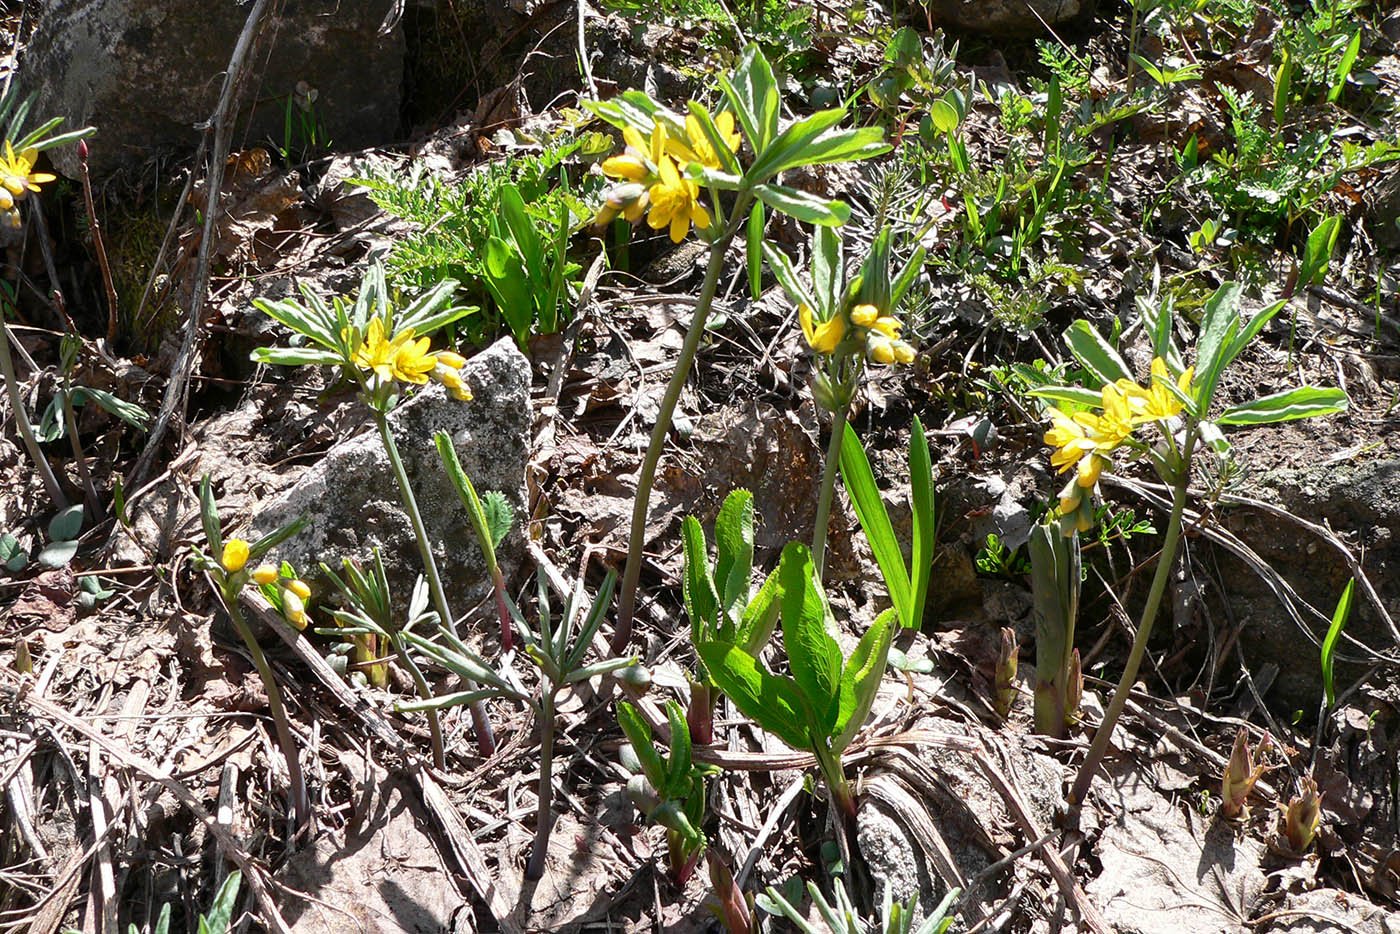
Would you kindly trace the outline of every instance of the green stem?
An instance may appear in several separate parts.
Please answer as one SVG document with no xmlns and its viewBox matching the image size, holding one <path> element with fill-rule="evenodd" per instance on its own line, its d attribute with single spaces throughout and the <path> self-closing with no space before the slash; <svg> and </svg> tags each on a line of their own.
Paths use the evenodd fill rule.
<svg viewBox="0 0 1400 934">
<path fill-rule="evenodd" d="M 657 468 L 674 411 L 697 354 L 723 266 L 725 254 L 737 230 L 736 220 L 744 217 L 752 196 L 747 192 L 739 192 L 729 225 L 710 247 L 710 257 L 703 283 L 682 349 L 660 407 L 639 476 L 628 543 L 628 554 L 620 593 L 617 623 L 611 646 L 613 654 L 623 654 L 631 638 L 636 592 L 640 576 L 649 500 Z"/>
<path fill-rule="evenodd" d="M 65 422 L 74 456 L 76 468 L 82 485 L 90 521 L 96 522 L 102 515 L 99 501 L 83 452 L 80 438 L 78 432 L 75 411 L 72 404 L 71 380 L 65 377 L 62 400 L 62 404 Z"/>
<path fill-rule="evenodd" d="M 246 645 L 263 682 L 271 715 L 288 768 L 291 786 L 290 793 L 294 825 L 298 831 L 307 824 L 310 816 L 309 798 L 299 760 L 299 752 L 291 732 L 287 713 L 272 671 L 265 656 L 238 608 L 236 595 L 231 597 L 221 591 L 224 605 L 232 620 L 236 629 Z"/>
<path fill-rule="evenodd" d="M 552 763 L 554 751 L 554 738 L 555 696 L 552 689 L 543 695 L 540 712 L 541 720 L 541 749 L 538 794 L 537 826 L 530 859 L 525 872 L 525 880 L 536 881 L 543 876 L 550 838 L 555 821 L 552 811 Z"/>
<path fill-rule="evenodd" d="M 444 627 L 457 637 L 455 617 L 450 612 L 439 572 L 431 548 L 431 540 L 427 532 L 386 414 L 375 407 L 374 416 L 399 489 L 401 499 L 409 516 L 418 546 L 434 604 Z M 483 702 L 478 700 L 469 705 L 480 753 L 484 758 L 494 754 L 496 747 L 493 730 Z M 463 679 L 469 692 L 479 690 L 478 685 L 470 679 Z"/>
<path fill-rule="evenodd" d="M 391 632 L 391 640 L 400 660 L 409 672 L 421 698 L 431 700 L 433 695 L 424 675 L 408 652 L 401 633 L 395 630 Z M 445 771 L 445 749 L 438 710 L 430 708 L 426 710 L 429 725 L 434 765 L 440 771 Z"/>
<path fill-rule="evenodd" d="M 854 819 L 857 812 L 854 794 L 846 777 L 838 755 L 821 747 L 820 743 L 814 743 L 812 748 L 820 769 L 827 783 L 832 803 L 844 818 Z"/>
<path fill-rule="evenodd" d="M 828 533 L 830 510 L 833 498 L 835 477 L 839 466 L 841 446 L 849 414 L 851 402 L 849 398 L 833 415 L 831 434 L 827 449 L 813 534 L 812 549 L 813 563 L 818 581 L 822 579 L 824 571 L 824 556 Z"/>
<path fill-rule="evenodd" d="M 37 470 L 56 509 L 62 510 L 68 507 L 69 503 L 47 461 L 41 452 L 24 408 L 13 364 L 7 328 L 0 312 L 0 372 L 3 376 L 18 431 L 27 451 Z"/>
<path fill-rule="evenodd" d="M 1140 621 L 1124 671 L 1069 795 L 1070 805 L 1076 807 L 1083 803 L 1098 767 L 1107 749 L 1113 729 L 1126 704 L 1144 655 L 1173 564 L 1181 532 L 1190 473 L 1190 455 L 1195 443 L 1195 427 L 1186 432 L 1180 473 L 1174 485 L 1173 503 L 1165 539 Z"/>
</svg>

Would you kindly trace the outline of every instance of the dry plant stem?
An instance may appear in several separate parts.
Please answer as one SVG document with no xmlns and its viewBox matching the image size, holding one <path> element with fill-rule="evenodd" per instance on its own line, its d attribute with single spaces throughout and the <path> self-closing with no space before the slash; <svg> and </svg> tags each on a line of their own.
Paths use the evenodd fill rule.
<svg viewBox="0 0 1400 934">
<path fill-rule="evenodd" d="M 834 483 L 840 459 L 840 452 L 851 404 L 849 399 L 833 415 L 830 438 L 827 449 L 812 541 L 812 553 L 813 563 L 818 581 L 822 579 L 824 571 L 824 556 L 827 540 L 830 512 L 834 491 Z"/>
<path fill-rule="evenodd" d="M 69 503 L 50 466 L 41 452 L 24 408 L 13 364 L 7 326 L 0 318 L 0 367 L 13 412 L 17 429 L 28 453 L 36 468 L 55 507 L 60 510 L 67 508 Z"/>
<path fill-rule="evenodd" d="M 118 301 L 104 243 L 96 213 L 86 153 L 86 148 L 82 148 L 83 156 L 80 161 L 80 172 L 90 232 L 94 243 L 94 250 L 98 260 L 109 307 L 109 314 L 106 338 L 109 343 L 116 339 L 118 327 Z"/>
<path fill-rule="evenodd" d="M 430 540 L 385 412 L 375 408 L 374 415 L 379 433 L 399 489 L 401 499 L 409 515 L 436 610 L 444 624 L 455 636 L 457 632 L 455 619 L 450 612 L 439 572 L 431 548 Z M 477 700 L 469 705 L 477 738 L 479 752 L 484 758 L 494 754 L 496 746 L 492 727 L 483 701 Z M 469 691 L 479 690 L 478 685 L 470 679 L 463 679 Z"/>
<path fill-rule="evenodd" d="M 1098 767 L 1107 749 L 1113 729 L 1126 704 L 1143 658 L 1173 564 L 1180 536 L 1189 482 L 1189 454 L 1195 442 L 1195 430 L 1188 430 L 1183 449 L 1185 462 L 1174 486 L 1173 501 L 1166 536 L 1139 624 L 1124 671 L 1069 795 L 1070 806 L 1077 807 L 1083 803 Z"/>
<path fill-rule="evenodd" d="M 628 555 L 620 591 L 617 623 L 611 646 L 612 654 L 623 654 L 631 638 L 636 592 L 641 572 L 648 505 L 656 470 L 676 406 L 695 359 L 717 288 L 726 252 L 746 213 L 752 197 L 748 192 L 740 192 L 725 232 L 711 244 L 709 261 L 694 313 L 670 382 L 663 397 L 639 476 L 628 543 Z"/>
<path fill-rule="evenodd" d="M 298 749 L 289 728 L 287 713 L 272 671 L 265 656 L 243 617 L 235 596 L 232 600 L 224 593 L 223 601 L 236 629 L 248 648 L 263 682 L 278 739 L 288 766 L 291 786 L 290 794 L 295 829 L 300 830 L 308 823 L 310 815 L 309 798 L 300 765 Z"/>
<path fill-rule="evenodd" d="M 542 694 L 540 711 L 541 733 L 540 776 L 539 780 L 536 831 L 529 862 L 525 874 L 525 880 L 538 881 L 543 876 L 554 819 L 552 811 L 552 763 L 554 751 L 555 717 L 555 696 L 552 684 L 550 690 Z"/>
</svg>

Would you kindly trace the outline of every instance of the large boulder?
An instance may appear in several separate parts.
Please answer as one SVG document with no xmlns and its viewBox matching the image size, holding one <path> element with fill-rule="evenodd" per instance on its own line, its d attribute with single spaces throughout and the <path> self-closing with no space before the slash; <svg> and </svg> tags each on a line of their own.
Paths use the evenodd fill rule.
<svg viewBox="0 0 1400 934">
<path fill-rule="evenodd" d="M 407 470 L 454 613 L 464 613 L 487 595 L 490 581 L 467 515 L 440 463 L 432 435 L 442 429 L 452 435 L 462 466 L 480 495 L 499 490 L 511 502 L 518 520 L 525 516 L 524 475 L 528 450 L 531 367 L 510 339 L 503 339 L 468 361 L 462 373 L 475 398 L 465 403 L 453 399 L 433 383 L 393 410 L 389 423 Z M 338 569 L 343 557 L 368 562 L 375 546 L 381 549 L 394 598 L 404 607 L 422 565 L 413 531 L 377 431 L 371 430 L 335 445 L 293 485 L 253 514 L 253 537 L 264 534 L 304 513 L 309 521 L 302 531 L 277 549 L 276 558 L 287 561 L 314 582 L 317 561 Z M 524 549 L 518 521 L 498 553 L 504 574 L 509 578 Z"/>
<path fill-rule="evenodd" d="M 80 0 L 43 5 L 20 65 L 20 87 L 38 92 L 34 115 L 65 117 L 65 127 L 97 126 L 98 134 L 91 144 L 91 169 L 99 177 L 120 169 L 135 170 L 156 156 L 192 153 L 201 138 L 196 126 L 209 120 L 217 104 L 223 76 L 252 6 L 237 0 Z M 398 135 L 405 45 L 401 30 L 377 33 L 394 0 L 288 0 L 269 5 L 256 44 L 247 59 L 235 123 L 240 141 L 284 145 L 287 102 L 309 103 L 326 136 L 339 149 L 356 149 L 389 141 Z M 51 153 L 56 170 L 73 177 L 78 173 L 77 155 L 70 146 Z"/>
</svg>

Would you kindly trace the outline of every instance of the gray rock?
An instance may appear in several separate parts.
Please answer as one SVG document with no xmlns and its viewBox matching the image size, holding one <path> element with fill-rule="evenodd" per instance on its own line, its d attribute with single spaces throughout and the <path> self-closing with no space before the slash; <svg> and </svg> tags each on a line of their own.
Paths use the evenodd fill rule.
<svg viewBox="0 0 1400 934">
<path fill-rule="evenodd" d="M 463 467 L 479 494 L 500 490 L 510 501 L 518 521 L 525 516 L 524 473 L 528 449 L 531 367 L 510 339 L 503 339 L 467 362 L 463 374 L 475 397 L 467 403 L 454 400 L 436 383 L 423 389 L 393 412 L 389 421 L 415 493 L 453 611 L 462 614 L 486 596 L 489 586 L 485 566 L 464 508 L 440 464 L 433 440 L 435 430 L 450 431 Z M 335 445 L 291 487 L 256 512 L 252 521 L 254 535 L 264 534 L 306 512 L 310 520 L 301 533 L 277 548 L 276 557 L 286 560 L 313 582 L 318 560 L 336 569 L 343 557 L 368 562 L 374 547 L 381 548 L 395 600 L 406 600 L 422 567 L 417 545 L 378 433 L 372 430 Z M 509 579 L 524 548 L 518 522 L 497 553 L 504 573 Z"/>
<path fill-rule="evenodd" d="M 155 156 L 192 153 L 201 138 L 195 126 L 208 120 L 216 107 L 222 76 L 249 12 L 250 4 L 226 0 L 78 0 L 43 5 L 20 67 L 20 86 L 39 92 L 33 114 L 66 117 L 65 127 L 96 126 L 99 134 L 90 142 L 92 172 L 101 177 L 120 169 L 135 170 Z M 376 34 L 393 0 L 347 3 L 336 0 L 301 0 L 272 6 L 264 16 L 262 39 L 250 55 L 236 122 L 240 141 L 284 143 L 285 106 L 301 82 L 318 93 L 312 108 L 337 148 L 358 148 L 394 139 L 398 130 L 405 43 L 400 29 L 382 37 Z M 51 153 L 55 167 L 65 175 L 76 176 L 79 164 L 73 147 L 61 147 Z"/>
<path fill-rule="evenodd" d="M 1069 20 L 1088 16 L 1096 4 L 1096 0 L 934 0 L 920 7 L 921 12 L 926 12 L 933 24 L 953 29 L 1000 36 L 1044 35 L 1046 24 L 1053 25 Z"/>
<path fill-rule="evenodd" d="M 1385 456 L 1355 463 L 1314 465 L 1273 471 L 1261 477 L 1253 497 L 1281 506 L 1292 514 L 1317 524 L 1327 522 L 1336 533 L 1352 541 L 1353 550 L 1364 555 L 1363 567 L 1392 618 L 1400 617 L 1400 458 Z M 1230 584 L 1228 595 L 1235 619 L 1242 624 L 1240 642 L 1252 671 L 1272 661 L 1281 671 L 1269 700 L 1295 708 L 1315 705 L 1323 687 L 1315 650 L 1265 582 L 1237 558 L 1221 550 L 1221 573 Z M 1340 555 L 1326 543 L 1294 523 L 1248 507 L 1231 507 L 1225 514 L 1226 525 L 1298 591 L 1299 596 L 1330 617 L 1350 575 Z M 1382 651 L 1395 642 L 1382 620 L 1358 589 L 1345 634 Z M 1337 661 L 1337 685 L 1350 685 L 1367 667 Z M 1318 643 L 1327 630 L 1327 621 L 1304 616 Z M 1358 657 L 1360 653 L 1343 642 L 1338 653 Z"/>
<path fill-rule="evenodd" d="M 1379 246 L 1392 252 L 1400 249 L 1400 225 L 1396 225 L 1400 217 L 1400 174 L 1395 174 L 1378 187 L 1367 203 L 1365 217 L 1367 230 Z"/>
</svg>

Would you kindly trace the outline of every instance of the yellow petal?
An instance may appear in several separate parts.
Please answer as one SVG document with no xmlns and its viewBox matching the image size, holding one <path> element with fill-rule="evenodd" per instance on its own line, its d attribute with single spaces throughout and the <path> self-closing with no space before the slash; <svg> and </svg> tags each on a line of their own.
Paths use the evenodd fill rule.
<svg viewBox="0 0 1400 934">
<path fill-rule="evenodd" d="M 629 146 L 643 153 L 647 152 L 649 148 L 648 142 L 636 128 L 631 126 L 623 127 L 622 135 L 625 143 Z"/>
<path fill-rule="evenodd" d="M 679 211 L 671 219 L 669 234 L 674 243 L 679 243 L 684 239 L 690 228 L 689 218 Z"/>
<path fill-rule="evenodd" d="M 220 563 L 224 570 L 230 573 L 235 573 L 241 570 L 247 562 L 250 552 L 248 543 L 244 540 L 237 538 L 233 538 L 224 543 L 220 559 Z"/>
<path fill-rule="evenodd" d="M 878 308 L 870 304 L 858 304 L 851 310 L 850 317 L 853 324 L 862 327 L 870 327 L 877 321 L 880 316 Z"/>
<path fill-rule="evenodd" d="M 690 217 L 696 228 L 701 230 L 705 230 L 709 228 L 711 221 L 711 217 L 706 208 L 698 203 L 692 205 L 690 212 Z"/>
</svg>

